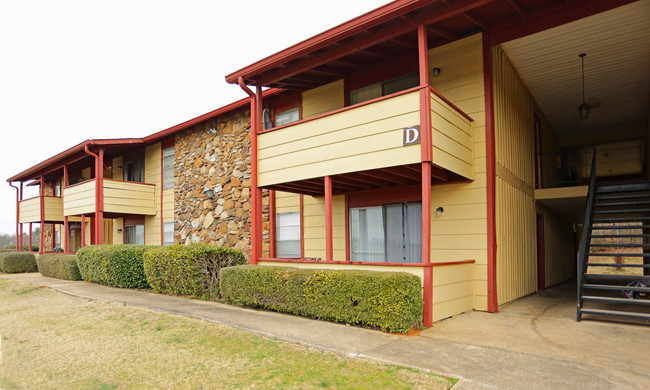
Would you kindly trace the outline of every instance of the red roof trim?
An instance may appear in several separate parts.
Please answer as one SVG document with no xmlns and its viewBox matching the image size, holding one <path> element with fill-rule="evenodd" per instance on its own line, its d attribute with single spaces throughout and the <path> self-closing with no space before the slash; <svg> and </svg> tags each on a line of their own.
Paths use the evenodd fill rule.
<svg viewBox="0 0 650 390">
<path fill-rule="evenodd" d="M 150 135 L 143 138 L 145 143 L 149 143 L 157 141 L 165 137 L 175 133 L 189 128 L 195 125 L 232 111 L 246 106 L 250 104 L 250 98 L 246 97 L 230 104 L 217 109 L 202 115 L 179 124 L 169 128 Z M 283 91 L 282 89 L 272 88 L 265 90 L 262 94 L 263 98 L 272 96 Z"/>
<path fill-rule="evenodd" d="M 421 7 L 429 3 L 433 3 L 437 0 L 397 0 L 341 24 L 274 54 L 241 69 L 226 76 L 226 81 L 232 84 L 237 83 L 237 79 L 241 76 L 245 79 L 253 75 L 269 70 L 281 63 L 287 62 L 300 57 L 312 51 L 329 45 L 346 37 L 350 36 Z"/>
</svg>

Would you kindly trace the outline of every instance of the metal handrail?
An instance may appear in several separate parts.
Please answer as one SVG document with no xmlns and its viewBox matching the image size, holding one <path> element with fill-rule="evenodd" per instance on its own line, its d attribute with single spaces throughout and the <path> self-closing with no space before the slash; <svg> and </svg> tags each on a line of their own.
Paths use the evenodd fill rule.
<svg viewBox="0 0 650 390">
<path fill-rule="evenodd" d="M 592 212 L 596 189 L 596 151 L 594 147 L 591 170 L 587 199 L 587 204 L 579 251 L 577 257 L 577 321 L 581 321 L 581 309 L 583 304 L 582 297 L 583 283 L 584 285 L 583 274 L 586 269 L 587 249 L 588 238 L 592 221 Z"/>
</svg>

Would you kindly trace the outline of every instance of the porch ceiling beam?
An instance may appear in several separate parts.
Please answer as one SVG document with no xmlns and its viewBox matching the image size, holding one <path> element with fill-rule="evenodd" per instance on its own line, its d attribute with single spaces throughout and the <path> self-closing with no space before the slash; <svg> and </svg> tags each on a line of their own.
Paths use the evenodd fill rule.
<svg viewBox="0 0 650 390">
<path fill-rule="evenodd" d="M 452 33 L 443 29 L 433 26 L 428 26 L 427 29 L 428 31 L 445 39 L 451 42 L 452 41 L 456 40 L 456 36 Z"/>
<path fill-rule="evenodd" d="M 315 191 L 303 190 L 296 189 L 295 187 L 284 185 L 273 185 L 266 188 L 271 189 L 278 191 L 294 193 L 307 195 L 314 196 L 319 196 L 323 194 L 322 192 L 320 193 Z"/>
<path fill-rule="evenodd" d="M 514 9 L 520 17 L 524 18 L 528 17 L 525 9 L 515 0 L 506 0 L 506 1 L 510 6 L 510 7 Z"/>
<path fill-rule="evenodd" d="M 426 12 L 417 14 L 410 18 L 399 21 L 389 26 L 378 29 L 362 37 L 340 45 L 335 48 L 313 56 L 307 60 L 301 62 L 287 68 L 271 72 L 260 79 L 258 85 L 265 85 L 274 83 L 283 78 L 289 77 L 307 70 L 341 58 L 349 54 L 359 51 L 376 44 L 396 37 L 415 29 L 421 24 L 431 24 L 493 2 L 494 0 L 459 0 L 449 4 L 441 4 L 436 10 L 436 12 Z"/>
<path fill-rule="evenodd" d="M 434 178 L 443 181 L 448 181 L 449 179 L 449 172 L 445 170 L 444 169 L 432 164 L 431 175 Z"/>
<path fill-rule="evenodd" d="M 403 167 L 393 167 L 389 168 L 383 168 L 379 171 L 386 172 L 391 174 L 395 174 L 413 181 L 418 182 L 421 180 L 421 173 L 415 172 Z"/>
<path fill-rule="evenodd" d="M 359 173 L 367 176 L 378 179 L 386 180 L 393 184 L 397 184 L 404 185 L 413 184 L 409 180 L 395 174 L 379 170 L 375 171 L 369 171 L 361 172 Z"/>
<path fill-rule="evenodd" d="M 341 183 L 349 187 L 351 187 L 355 189 L 363 190 L 375 188 L 375 186 L 366 183 L 362 183 L 358 181 L 344 177 L 340 175 L 337 175 L 332 177 L 333 181 L 333 183 Z"/>
<path fill-rule="evenodd" d="M 364 183 L 368 183 L 376 186 L 385 187 L 392 185 L 393 183 L 385 179 L 378 179 L 374 177 L 366 175 L 361 172 L 355 172 L 353 173 L 349 173 L 345 174 L 346 177 L 354 179 L 360 181 Z"/>
<path fill-rule="evenodd" d="M 322 184 L 321 186 L 309 183 L 307 183 L 303 181 L 301 181 L 297 182 L 283 183 L 282 185 L 294 188 L 301 190 L 310 191 L 321 192 L 322 190 Z"/>
<path fill-rule="evenodd" d="M 475 24 L 479 27 L 484 30 L 488 30 L 490 28 L 489 27 L 486 21 L 485 21 L 474 13 L 468 12 L 467 12 L 460 14 L 464 17 L 471 22 Z"/>
<path fill-rule="evenodd" d="M 417 44 L 415 41 L 411 41 L 404 37 L 399 36 L 391 40 L 394 42 L 410 49 L 416 50 L 418 49 Z"/>
</svg>

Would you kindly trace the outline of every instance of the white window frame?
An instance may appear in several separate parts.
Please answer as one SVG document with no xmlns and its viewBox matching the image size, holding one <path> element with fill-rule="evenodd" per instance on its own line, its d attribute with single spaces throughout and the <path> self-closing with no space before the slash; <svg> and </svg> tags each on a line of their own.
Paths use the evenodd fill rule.
<svg viewBox="0 0 650 390">
<path fill-rule="evenodd" d="M 295 259 L 301 257 L 300 222 L 301 224 L 300 212 L 276 213 L 276 258 L 291 258 Z M 287 246 L 291 249 L 286 250 Z"/>
<path fill-rule="evenodd" d="M 174 175 L 175 153 L 175 147 L 174 146 L 162 149 L 162 181 L 163 189 L 165 190 L 174 188 Z M 169 164 L 169 160 L 171 160 L 171 164 Z"/>
<path fill-rule="evenodd" d="M 163 246 L 175 245 L 174 244 L 174 222 L 164 222 L 163 225 Z"/>
</svg>

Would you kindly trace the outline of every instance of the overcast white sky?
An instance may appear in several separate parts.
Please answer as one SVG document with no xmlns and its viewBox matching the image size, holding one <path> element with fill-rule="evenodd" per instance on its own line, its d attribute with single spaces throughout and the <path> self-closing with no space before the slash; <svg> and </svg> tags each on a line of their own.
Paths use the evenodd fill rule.
<svg viewBox="0 0 650 390">
<path fill-rule="evenodd" d="M 188 0 L 184 1 L 150 0 L 119 0 L 103 1 L 81 0 L 2 0 L 0 4 L 0 132 L 1 136 L 0 177 L 5 184 L 0 184 L 0 233 L 15 233 L 15 190 L 6 183 L 6 179 L 86 139 L 99 138 L 142 137 L 193 118 L 246 96 L 240 87 L 225 83 L 224 76 L 240 68 L 388 2 L 388 0 L 331 0 L 324 2 L 278 0 L 270 1 Z"/>
</svg>

